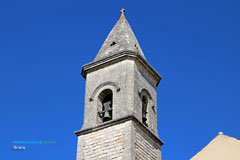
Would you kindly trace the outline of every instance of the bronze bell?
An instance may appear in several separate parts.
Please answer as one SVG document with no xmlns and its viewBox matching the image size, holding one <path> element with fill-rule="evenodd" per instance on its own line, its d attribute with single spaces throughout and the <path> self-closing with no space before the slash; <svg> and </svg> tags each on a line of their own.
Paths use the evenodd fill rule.
<svg viewBox="0 0 240 160">
<path fill-rule="evenodd" d="M 105 111 L 107 112 L 104 112 L 103 118 L 103 122 L 111 120 L 112 118 L 110 114 L 110 111 Z"/>
<path fill-rule="evenodd" d="M 107 101 L 109 102 L 106 102 L 102 105 L 104 106 L 104 110 L 103 119 L 102 117 L 103 122 L 104 122 L 108 121 L 112 119 L 111 112 L 110 114 L 111 110 L 111 101 Z"/>
<path fill-rule="evenodd" d="M 146 114 L 143 114 L 142 119 L 143 117 L 143 121 L 146 121 L 147 119 Z"/>
</svg>

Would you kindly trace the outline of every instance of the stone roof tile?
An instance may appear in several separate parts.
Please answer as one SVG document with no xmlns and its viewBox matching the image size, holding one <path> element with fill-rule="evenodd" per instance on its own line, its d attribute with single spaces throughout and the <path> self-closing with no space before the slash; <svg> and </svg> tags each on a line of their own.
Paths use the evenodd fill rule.
<svg viewBox="0 0 240 160">
<path fill-rule="evenodd" d="M 138 42 L 136 37 L 129 24 L 125 16 L 124 15 L 124 10 L 121 10 L 121 14 L 122 13 L 119 19 L 113 28 L 104 42 L 102 46 L 94 60 L 95 61 L 96 61 L 103 58 L 108 57 L 123 51 L 130 51 L 134 52 L 138 54 L 143 58 L 145 59 L 145 57 Z"/>
</svg>

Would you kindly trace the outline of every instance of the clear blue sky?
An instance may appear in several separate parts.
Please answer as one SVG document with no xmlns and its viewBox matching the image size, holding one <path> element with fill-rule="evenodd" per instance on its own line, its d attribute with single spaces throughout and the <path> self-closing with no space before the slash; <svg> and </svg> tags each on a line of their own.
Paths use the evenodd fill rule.
<svg viewBox="0 0 240 160">
<path fill-rule="evenodd" d="M 146 1 L 132 0 L 109 1 L 75 0 L 43 0 L 39 1 L 27 0 L 0 0 L 0 109 L 0 135 L 1 139 L 0 152 L 0 159 L 9 160 L 31 160 L 56 159 L 60 160 L 75 159 L 76 153 L 77 137 L 73 132 L 81 128 L 83 120 L 85 81 L 80 75 L 81 66 L 93 60 L 109 32 L 120 16 L 119 9 L 125 8 L 127 18 L 136 35 L 146 57 L 151 64 L 164 77 L 157 88 L 158 98 L 158 127 L 160 138 L 166 143 L 162 148 L 163 160 L 186 160 L 190 158 L 221 131 L 228 135 L 240 138 L 240 85 L 239 81 L 240 77 L 240 20 L 239 0 L 162 0 L 156 1 L 150 0 Z M 53 139 L 57 143 L 50 145 L 27 145 L 25 151 L 12 151 L 12 140 L 47 140 Z"/>
</svg>

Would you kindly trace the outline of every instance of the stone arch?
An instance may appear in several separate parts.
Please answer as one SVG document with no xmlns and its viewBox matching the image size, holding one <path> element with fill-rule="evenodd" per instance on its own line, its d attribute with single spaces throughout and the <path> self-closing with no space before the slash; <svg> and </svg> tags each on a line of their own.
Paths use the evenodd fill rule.
<svg viewBox="0 0 240 160">
<path fill-rule="evenodd" d="M 152 100 L 152 97 L 148 90 L 144 88 L 140 88 L 142 89 L 139 89 L 139 95 L 142 99 L 142 96 L 146 96 L 147 97 L 151 100 Z"/>
<path fill-rule="evenodd" d="M 91 97 L 89 99 L 90 102 L 94 101 L 94 97 L 96 96 L 97 92 L 99 92 L 100 89 L 101 91 L 101 89 L 106 87 L 104 86 L 111 86 L 115 88 L 116 93 L 120 92 L 120 88 L 116 83 L 109 81 L 107 82 L 105 82 L 97 86 L 91 95 Z"/>
</svg>

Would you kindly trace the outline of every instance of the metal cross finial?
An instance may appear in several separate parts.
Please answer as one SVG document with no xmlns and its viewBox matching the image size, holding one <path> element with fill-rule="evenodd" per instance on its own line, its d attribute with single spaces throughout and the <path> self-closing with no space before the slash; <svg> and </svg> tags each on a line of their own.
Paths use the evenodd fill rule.
<svg viewBox="0 0 240 160">
<path fill-rule="evenodd" d="M 120 14 L 121 12 L 123 16 L 124 15 L 125 9 L 121 9 L 120 12 Z"/>
</svg>

